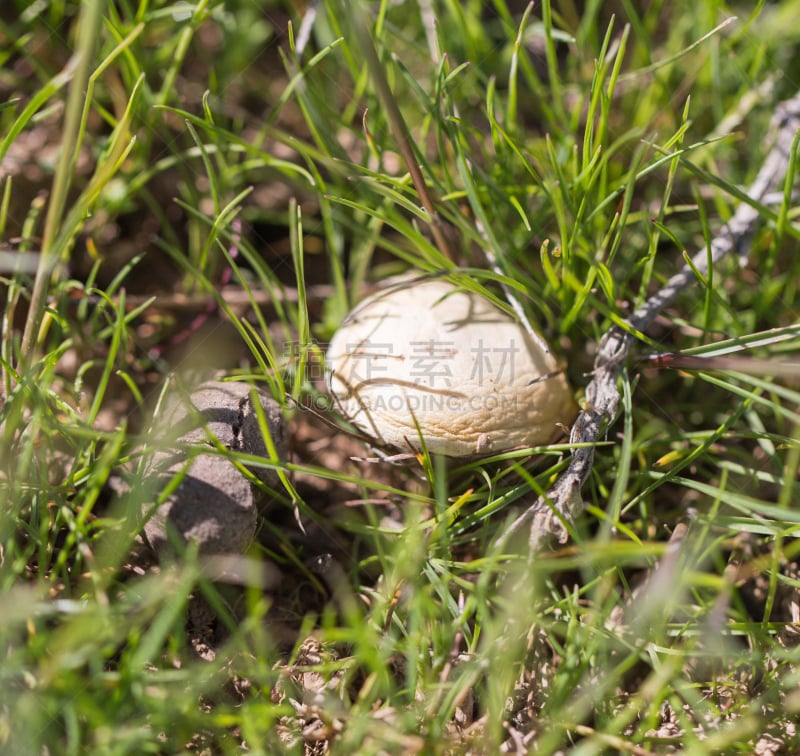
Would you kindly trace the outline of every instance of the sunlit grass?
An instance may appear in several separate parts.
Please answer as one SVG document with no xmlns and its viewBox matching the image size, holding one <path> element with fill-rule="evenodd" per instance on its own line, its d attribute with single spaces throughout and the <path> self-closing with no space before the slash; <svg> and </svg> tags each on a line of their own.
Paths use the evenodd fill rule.
<svg viewBox="0 0 800 756">
<path fill-rule="evenodd" d="M 666 749 L 750 752 L 766 731 L 793 750 L 797 660 L 792 637 L 797 582 L 799 386 L 789 367 L 775 375 L 723 369 L 658 370 L 637 359 L 622 373 L 620 413 L 597 444 L 593 474 L 583 491 L 587 512 L 569 527 L 571 542 L 534 556 L 506 533 L 508 521 L 550 487 L 567 466 L 568 443 L 455 464 L 425 457 L 387 475 L 385 463 L 355 464 L 344 444 L 336 457 L 239 461 L 279 469 L 282 488 L 245 561 L 239 594 L 213 580 L 213 564 L 189 550 L 180 565 L 136 567 L 143 508 L 154 492 L 111 493 L 115 474 L 140 466 L 159 389 L 152 376 L 218 369 L 264 382 L 296 427 L 318 411 L 335 439 L 352 429 L 327 405 L 317 373 L 326 341 L 367 288 L 399 273 L 442 275 L 513 310 L 514 303 L 555 348 L 581 398 L 599 338 L 640 304 L 728 221 L 769 146 L 764 133 L 776 102 L 790 95 L 797 25 L 781 22 L 797 3 L 762 4 L 739 19 L 726 3 L 621 4 L 613 18 L 601 3 L 510 6 L 505 3 L 320 4 L 307 40 L 293 5 L 235 3 L 86 3 L 104 18 L 101 29 L 61 4 L 25 6 L 0 32 L 16 42 L 3 61 L 0 158 L 14 154 L 31 134 L 58 135 L 63 160 L 48 165 L 48 201 L 23 195 L 23 176 L 2 176 L 1 246 L 38 254 L 39 274 L 3 267 L 0 573 L 0 750 L 17 753 L 156 753 L 195 750 L 303 753 L 317 739 L 336 753 L 496 753 L 501 746 L 538 753 Z M 709 358 L 743 352 L 762 361 L 796 361 L 799 275 L 793 163 L 782 194 L 763 207 L 746 260 L 726 259 L 664 314 L 637 348 L 636 357 L 664 351 Z M 214 342 L 191 336 L 184 357 L 160 350 L 188 325 L 159 305 L 164 292 L 209 301 L 246 358 L 217 366 Z M 186 621 L 200 597 L 216 610 L 221 631 L 214 655 L 199 652 Z M 349 507 L 320 510 L 302 480 L 348 491 Z M 396 102 L 415 165 L 404 161 L 389 96 Z M 373 41 L 388 95 L 367 63 L 364 33 Z M 74 39 L 89 68 L 67 66 Z M 35 55 L 32 42 L 52 48 L 53 57 Z M 129 234 L 137 248 L 116 256 Z"/>
</svg>

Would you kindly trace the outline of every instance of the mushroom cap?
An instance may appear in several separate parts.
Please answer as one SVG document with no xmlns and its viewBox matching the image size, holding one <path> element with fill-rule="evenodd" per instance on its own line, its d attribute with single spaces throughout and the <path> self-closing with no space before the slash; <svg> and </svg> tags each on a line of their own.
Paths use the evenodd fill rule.
<svg viewBox="0 0 800 756">
<path fill-rule="evenodd" d="M 328 387 L 344 417 L 382 446 L 417 452 L 424 446 L 432 453 L 455 457 L 486 455 L 514 448 L 547 444 L 559 436 L 576 415 L 577 408 L 568 383 L 551 353 L 544 352 L 517 321 L 484 298 L 443 280 L 428 280 L 380 292 L 364 300 L 350 313 L 332 339 L 327 352 Z"/>
</svg>

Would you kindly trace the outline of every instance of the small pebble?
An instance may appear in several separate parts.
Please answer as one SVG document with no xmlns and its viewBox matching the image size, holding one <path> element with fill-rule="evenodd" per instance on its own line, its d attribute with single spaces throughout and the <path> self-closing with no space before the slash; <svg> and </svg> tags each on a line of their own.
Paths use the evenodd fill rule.
<svg viewBox="0 0 800 756">
<path fill-rule="evenodd" d="M 217 453 L 208 452 L 194 455 L 181 482 L 145 524 L 145 536 L 159 558 L 172 555 L 181 542 L 196 541 L 201 554 L 240 553 L 247 549 L 255 533 L 258 513 L 269 503 L 270 497 L 259 487 L 251 483 L 232 461 Z M 257 413 L 251 402 L 252 386 L 243 382 L 207 382 L 198 387 L 188 398 L 177 397 L 168 401 L 165 410 L 155 419 L 164 426 L 164 447 L 154 454 L 147 485 L 156 480 L 152 490 L 160 491 L 186 467 L 188 451 L 179 447 L 188 444 L 211 450 L 214 445 L 209 436 L 215 437 L 223 447 L 255 456 L 269 458 L 266 442 L 261 432 Z M 260 403 L 279 459 L 286 459 L 288 448 L 285 425 L 280 406 L 267 392 L 255 388 L 255 395 Z M 269 488 L 280 488 L 279 479 L 274 470 L 252 466 L 248 470 Z"/>
</svg>

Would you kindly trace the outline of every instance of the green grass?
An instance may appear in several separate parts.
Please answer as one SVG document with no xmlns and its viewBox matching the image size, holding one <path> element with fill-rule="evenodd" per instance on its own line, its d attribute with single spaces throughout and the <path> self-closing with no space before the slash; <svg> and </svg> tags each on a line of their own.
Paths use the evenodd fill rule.
<svg viewBox="0 0 800 756">
<path fill-rule="evenodd" d="M 0 232 L 2 285 L 0 451 L 0 751 L 10 753 L 239 753 L 314 753 L 326 742 L 332 753 L 496 753 L 504 742 L 512 752 L 750 752 L 767 735 L 797 751 L 797 642 L 800 387 L 796 375 L 775 379 L 736 372 L 655 370 L 632 360 L 620 378 L 621 410 L 596 448 L 593 472 L 583 491 L 586 507 L 565 546 L 533 555 L 506 533 L 510 520 L 554 482 L 569 461 L 567 444 L 455 465 L 427 457 L 405 469 L 350 460 L 371 453 L 347 437 L 318 380 L 325 344 L 368 285 L 403 272 L 442 274 L 511 308 L 509 292 L 558 352 L 580 399 L 599 340 L 707 243 L 732 214 L 770 146 L 766 133 L 775 105 L 798 88 L 798 3 L 536 3 L 321 3 L 304 49 L 296 4 L 249 1 L 30 3 L 14 0 L 0 22 Z M 142 509 L 159 494 L 143 489 L 115 496 L 109 483 L 146 461 L 152 415 L 166 376 L 216 370 L 266 382 L 299 439 L 256 543 L 241 562 L 238 589 L 214 580 L 214 566 L 189 549 L 179 564 L 156 568 L 139 539 Z M 800 272 L 794 163 L 781 196 L 763 208 L 745 261 L 726 259 L 667 310 L 636 349 L 712 353 L 731 338 L 760 358 L 791 360 L 796 353 Z M 188 611 L 202 597 L 218 612 L 212 653 L 202 651 Z M 411 176 L 402 157 L 404 128 L 421 175 Z M 190 324 L 209 305 L 216 306 L 202 328 Z M 369 70 L 368 39 L 374 40 L 378 58 Z M 405 126 L 386 103 L 391 92 Z"/>
</svg>

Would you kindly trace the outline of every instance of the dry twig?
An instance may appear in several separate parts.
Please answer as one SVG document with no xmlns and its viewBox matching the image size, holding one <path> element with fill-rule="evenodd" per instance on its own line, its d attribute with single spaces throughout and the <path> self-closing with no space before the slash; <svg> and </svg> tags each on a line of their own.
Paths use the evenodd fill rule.
<svg viewBox="0 0 800 756">
<path fill-rule="evenodd" d="M 529 545 L 535 550 L 554 538 L 563 544 L 568 538 L 567 526 L 574 522 L 584 509 L 581 489 L 591 471 L 594 454 L 593 445 L 616 414 L 620 397 L 617 380 L 637 334 L 645 330 L 659 314 L 696 280 L 696 270 L 703 274 L 708 271 L 709 262 L 715 264 L 729 253 L 743 254 L 760 218 L 758 204 L 782 185 L 791 159 L 800 122 L 800 92 L 777 106 L 772 123 L 775 140 L 756 178 L 747 191 L 747 195 L 753 202 L 741 202 L 731 220 L 723 226 L 712 242 L 710 251 L 701 249 L 661 288 L 620 325 L 613 326 L 601 340 L 595 361 L 592 379 L 586 388 L 585 406 L 572 426 L 569 442 L 582 445 L 574 449 L 569 466 L 553 487 L 540 497 L 512 523 L 509 534 L 529 525 L 530 529 Z"/>
</svg>

